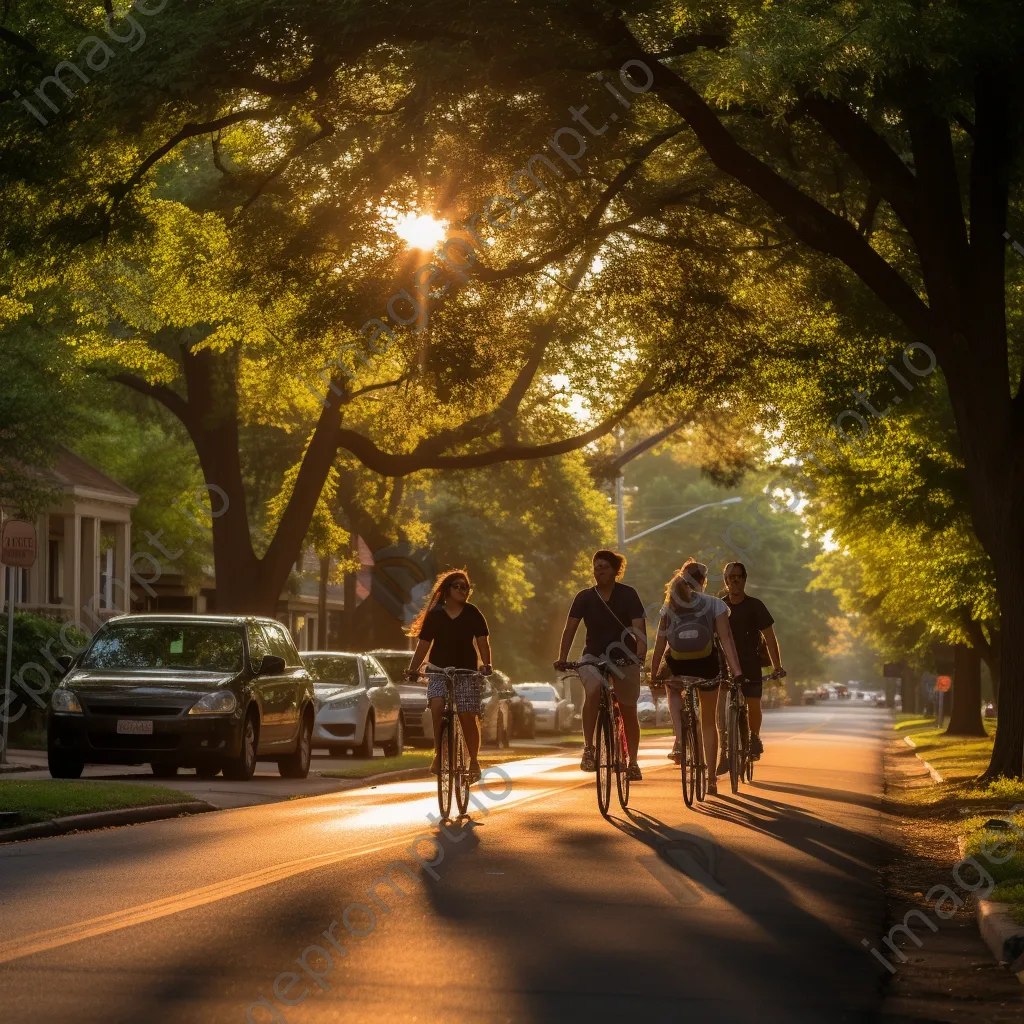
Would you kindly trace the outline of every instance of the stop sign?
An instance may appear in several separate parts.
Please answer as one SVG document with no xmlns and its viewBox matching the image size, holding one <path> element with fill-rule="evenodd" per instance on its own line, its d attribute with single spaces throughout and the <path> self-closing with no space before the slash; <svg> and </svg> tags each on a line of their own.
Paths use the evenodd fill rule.
<svg viewBox="0 0 1024 1024">
<path fill-rule="evenodd" d="M 938 692 L 946 692 L 950 690 L 952 682 L 951 676 L 946 675 L 941 675 L 937 677 L 936 688 Z"/>
<path fill-rule="evenodd" d="M 34 564 L 36 556 L 36 532 L 33 523 L 10 519 L 4 523 L 0 545 L 0 560 L 4 565 L 16 567 L 29 568 Z"/>
</svg>

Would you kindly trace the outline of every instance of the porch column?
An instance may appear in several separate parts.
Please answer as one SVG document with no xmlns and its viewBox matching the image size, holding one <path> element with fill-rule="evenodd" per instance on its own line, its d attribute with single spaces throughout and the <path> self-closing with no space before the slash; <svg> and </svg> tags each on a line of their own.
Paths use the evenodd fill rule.
<svg viewBox="0 0 1024 1024">
<path fill-rule="evenodd" d="M 115 523 L 114 560 L 113 582 L 111 586 L 111 593 L 114 605 L 120 612 L 127 613 L 131 612 L 131 598 L 129 573 L 130 569 L 130 547 L 131 523 Z"/>
<path fill-rule="evenodd" d="M 100 559 L 101 527 L 99 519 L 92 517 L 80 517 L 81 527 L 81 550 L 80 587 L 76 615 L 87 627 L 90 633 L 95 631 L 100 625 L 99 609 L 101 604 L 100 583 Z"/>
<path fill-rule="evenodd" d="M 83 621 L 82 610 L 79 606 L 79 598 L 81 584 L 82 517 L 75 512 L 63 517 L 64 521 L 64 533 L 63 546 L 64 574 L 62 590 L 62 605 L 70 607 L 70 621 L 82 621 L 85 626 L 89 624 Z"/>
<path fill-rule="evenodd" d="M 35 563 L 28 571 L 28 603 L 34 605 L 44 605 L 48 602 L 47 585 L 48 574 L 47 569 L 49 544 L 48 543 L 48 515 L 41 514 L 36 517 L 35 525 L 37 541 L 37 551 Z"/>
</svg>

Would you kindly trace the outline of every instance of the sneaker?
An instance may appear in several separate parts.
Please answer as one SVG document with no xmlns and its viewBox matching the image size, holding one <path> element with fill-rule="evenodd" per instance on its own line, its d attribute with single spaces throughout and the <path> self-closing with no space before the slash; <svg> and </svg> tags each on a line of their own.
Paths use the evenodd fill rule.
<svg viewBox="0 0 1024 1024">
<path fill-rule="evenodd" d="M 593 747 L 585 747 L 582 757 L 580 766 L 580 770 L 586 772 L 596 772 L 595 752 Z"/>
<path fill-rule="evenodd" d="M 713 778 L 708 780 L 707 791 L 707 795 L 718 796 L 717 780 Z"/>
<path fill-rule="evenodd" d="M 723 755 L 720 759 L 715 773 L 716 777 L 723 776 L 729 773 L 729 764 L 727 756 Z"/>
<path fill-rule="evenodd" d="M 750 756 L 751 760 L 757 760 L 760 758 L 764 751 L 763 745 L 758 734 L 753 732 L 751 735 L 751 743 Z"/>
<path fill-rule="evenodd" d="M 430 766 L 429 770 L 431 774 L 435 775 L 439 775 L 439 755 L 435 754 Z"/>
<path fill-rule="evenodd" d="M 681 742 L 677 739 L 675 742 L 669 757 L 677 765 L 681 763 L 682 755 L 682 747 Z"/>
<path fill-rule="evenodd" d="M 631 781 L 642 781 L 643 778 L 642 773 L 637 762 L 635 760 L 629 764 L 627 772 L 627 778 Z"/>
<path fill-rule="evenodd" d="M 471 761 L 469 769 L 469 779 L 470 783 L 478 782 L 481 778 L 481 770 L 478 761 Z"/>
</svg>

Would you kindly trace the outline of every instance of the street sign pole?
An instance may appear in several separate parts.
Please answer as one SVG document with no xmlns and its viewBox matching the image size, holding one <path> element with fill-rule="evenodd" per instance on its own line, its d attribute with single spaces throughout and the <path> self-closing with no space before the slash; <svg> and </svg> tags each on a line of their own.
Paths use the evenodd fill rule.
<svg viewBox="0 0 1024 1024">
<path fill-rule="evenodd" d="M 943 710 L 943 705 L 944 691 L 939 690 L 937 694 L 937 717 L 936 726 L 941 729 L 944 715 Z"/>
<path fill-rule="evenodd" d="M 0 739 L 0 764 L 7 764 L 7 746 L 12 667 L 14 623 L 14 610 L 17 587 L 20 583 L 19 570 L 4 567 L 7 574 L 8 618 L 7 629 L 6 658 L 4 699 L 2 717 L 2 739 Z"/>
</svg>

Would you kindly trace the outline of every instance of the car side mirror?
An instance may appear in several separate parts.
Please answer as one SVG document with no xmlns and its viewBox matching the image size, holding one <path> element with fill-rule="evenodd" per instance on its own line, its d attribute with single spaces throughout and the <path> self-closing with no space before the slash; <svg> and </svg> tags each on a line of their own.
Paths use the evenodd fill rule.
<svg viewBox="0 0 1024 1024">
<path fill-rule="evenodd" d="M 60 667 L 62 676 L 66 674 L 73 665 L 74 659 L 72 655 L 61 655 L 56 658 L 56 664 Z"/>
<path fill-rule="evenodd" d="M 261 676 L 266 676 L 277 675 L 283 673 L 286 667 L 285 658 L 267 653 L 263 658 L 256 675 Z"/>
</svg>

